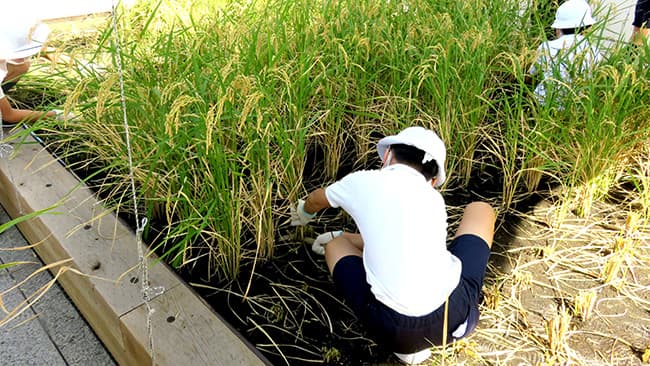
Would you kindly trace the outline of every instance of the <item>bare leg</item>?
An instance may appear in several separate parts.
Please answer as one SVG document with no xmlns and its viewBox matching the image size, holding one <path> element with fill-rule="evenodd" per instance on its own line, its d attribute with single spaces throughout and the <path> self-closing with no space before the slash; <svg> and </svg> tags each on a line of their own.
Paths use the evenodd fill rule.
<svg viewBox="0 0 650 366">
<path fill-rule="evenodd" d="M 2 97 L 4 98 L 0 98 L 0 111 L 2 115 L 2 120 L 10 124 L 14 124 L 23 121 L 36 121 L 42 118 L 47 117 L 54 117 L 55 113 L 52 111 L 45 112 L 41 111 L 34 111 L 22 109 L 13 109 L 6 97 Z"/>
<path fill-rule="evenodd" d="M 461 221 L 454 237 L 454 238 L 465 234 L 473 234 L 478 236 L 484 240 L 491 249 L 494 233 L 494 227 L 496 219 L 495 213 L 491 206 L 484 202 L 472 202 L 466 206 Z"/>
<path fill-rule="evenodd" d="M 342 258 L 346 256 L 353 255 L 361 257 L 363 253 L 363 241 L 360 234 L 350 233 L 343 233 L 343 235 L 329 242 L 325 247 L 325 259 L 330 273 L 332 273 L 335 265 Z"/>
</svg>

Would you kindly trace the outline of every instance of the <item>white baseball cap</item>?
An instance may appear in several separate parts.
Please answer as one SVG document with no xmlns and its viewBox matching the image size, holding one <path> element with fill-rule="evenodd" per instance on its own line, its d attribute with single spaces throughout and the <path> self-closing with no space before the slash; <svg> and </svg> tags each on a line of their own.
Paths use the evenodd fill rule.
<svg viewBox="0 0 650 366">
<path fill-rule="evenodd" d="M 550 28 L 559 29 L 569 29 L 582 27 L 592 25 L 596 23 L 596 21 L 592 16 L 592 9 L 586 0 L 568 0 L 559 6 L 556 13 L 555 19 Z"/>
<path fill-rule="evenodd" d="M 412 146 L 417 148 L 425 153 L 422 163 L 425 163 L 435 159 L 438 166 L 438 172 L 436 178 L 436 186 L 440 186 L 444 183 L 446 176 L 444 171 L 446 155 L 446 149 L 443 142 L 436 133 L 422 127 L 417 126 L 413 127 L 408 127 L 396 135 L 382 138 L 377 145 L 377 151 L 382 160 L 387 149 L 394 144 L 402 144 Z"/>
<path fill-rule="evenodd" d="M 38 53 L 49 36 L 50 30 L 48 26 L 26 17 L 7 17 L 3 16 L 0 20 L 0 59 L 8 60 L 25 58 Z"/>
</svg>

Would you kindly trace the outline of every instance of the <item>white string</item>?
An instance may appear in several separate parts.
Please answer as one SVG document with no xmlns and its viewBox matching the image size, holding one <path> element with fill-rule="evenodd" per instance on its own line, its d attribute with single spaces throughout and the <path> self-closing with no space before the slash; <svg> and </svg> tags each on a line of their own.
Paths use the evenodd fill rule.
<svg viewBox="0 0 650 366">
<path fill-rule="evenodd" d="M 13 151 L 13 146 L 5 142 L 4 141 L 4 124 L 0 130 L 0 159 L 6 159 L 10 156 Z M 2 117 L 2 113 L 0 109 L 0 122 L 1 124 L 3 120 Z M 1 84 L 2 80 L 0 80 Z"/>
<path fill-rule="evenodd" d="M 142 238 L 142 234 L 147 223 L 147 218 L 145 217 L 140 221 L 139 217 L 132 156 L 129 128 L 126 107 L 126 103 L 120 45 L 116 17 L 116 5 L 115 0 L 112 3 L 112 13 L 111 13 L 118 73 L 123 121 L 129 168 L 129 174 L 133 203 L 133 209 L 135 217 L 136 227 L 136 242 L 138 253 L 140 276 L 141 290 L 142 298 L 145 304 L 147 310 L 146 319 L 146 327 L 152 364 L 155 364 L 155 356 L 151 322 L 151 316 L 154 311 L 150 303 L 151 300 L 164 292 L 163 286 L 150 287 L 147 262 L 144 254 Z"/>
<path fill-rule="evenodd" d="M 13 146 L 5 142 L 4 141 L 4 126 L 0 126 L 0 160 L 8 160 L 13 151 Z M 10 180 L 15 188 L 15 185 L 13 181 L 13 177 L 9 168 L 8 163 L 6 171 L 8 172 Z M 3 121 L 2 117 L 2 113 L 0 109 L 0 125 Z M 2 81 L 0 79 L 0 84 Z M 16 202 L 20 202 L 19 200 Z"/>
<path fill-rule="evenodd" d="M 4 142 L 4 125 L 0 127 L 0 160 L 4 161 L 6 165 L 6 171 L 9 177 L 10 183 L 11 181 L 11 186 L 16 187 L 15 181 L 11 170 L 8 162 L 9 158 L 12 154 L 14 152 L 14 148 L 11 144 Z M 14 189 L 14 200 L 17 207 L 18 212 L 17 214 L 21 216 L 24 214 L 22 201 L 19 196 L 18 189 Z M 0 110 L 0 124 L 2 124 L 2 113 Z M 0 79 L 0 84 L 2 81 Z"/>
</svg>

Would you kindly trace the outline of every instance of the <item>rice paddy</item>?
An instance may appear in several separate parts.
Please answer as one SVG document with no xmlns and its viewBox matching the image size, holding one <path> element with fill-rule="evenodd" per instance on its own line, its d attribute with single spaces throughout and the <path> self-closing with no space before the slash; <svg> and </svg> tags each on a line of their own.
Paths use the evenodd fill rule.
<svg viewBox="0 0 650 366">
<path fill-rule="evenodd" d="M 145 236 L 154 251 L 186 277 L 211 302 L 228 306 L 226 317 L 276 364 L 371 364 L 385 362 L 390 356 L 371 342 L 333 290 L 322 258 L 313 256 L 302 239 L 327 230 L 354 229 L 351 219 L 337 211 L 326 211 L 311 228 L 297 229 L 288 226 L 290 205 L 312 188 L 333 182 L 352 170 L 377 167 L 376 140 L 410 125 L 420 125 L 436 130 L 446 143 L 448 180 L 442 188 L 453 229 L 464 205 L 475 199 L 488 200 L 499 212 L 498 228 L 481 304 L 482 318 L 475 335 L 445 348 L 435 348 L 431 364 L 487 364 L 548 365 L 641 364 L 650 358 L 650 225 L 650 118 L 649 47 L 631 48 L 620 42 L 605 46 L 601 24 L 591 28 L 587 37 L 604 48 L 607 57 L 588 74 L 575 74 L 571 84 L 556 81 L 561 91 L 553 103 L 537 104 L 527 73 L 535 58 L 535 49 L 546 38 L 555 3 L 531 1 L 525 9 L 515 0 L 429 1 L 364 0 L 360 1 L 159 1 L 144 1 L 117 13 L 126 105 L 140 213 L 152 221 Z M 37 65 L 20 87 L 49 105 L 61 104 L 81 117 L 61 123 L 40 121 L 24 132 L 36 132 L 58 156 L 95 188 L 108 206 L 127 216 L 133 214 L 123 122 L 113 29 L 108 21 L 95 32 L 51 40 L 56 53 L 68 55 L 70 62 Z"/>
</svg>

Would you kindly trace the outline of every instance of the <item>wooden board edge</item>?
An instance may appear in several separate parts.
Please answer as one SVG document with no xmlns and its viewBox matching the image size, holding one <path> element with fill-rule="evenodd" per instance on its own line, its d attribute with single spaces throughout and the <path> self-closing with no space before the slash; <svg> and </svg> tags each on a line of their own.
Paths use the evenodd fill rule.
<svg viewBox="0 0 650 366">
<path fill-rule="evenodd" d="M 125 340 L 130 342 L 139 338 L 135 335 L 141 330 L 131 329 L 123 320 L 125 314 L 116 314 L 110 307 L 105 305 L 106 301 L 94 288 L 92 282 L 86 277 L 71 273 L 67 273 L 58 278 L 60 284 L 109 351 L 120 365 L 129 365 L 140 366 L 143 360 L 152 358 L 147 347 L 124 344 Z M 37 217 L 16 225 L 30 244 L 42 243 L 33 248 L 46 264 L 69 258 L 65 253 L 60 242 L 52 235 L 47 233 L 53 231 L 42 221 Z M 0 164 L 0 203 L 6 210 L 10 217 L 14 218 L 34 212 L 25 209 L 24 199 L 17 188 L 9 170 L 13 168 L 8 164 Z M 163 263 L 166 270 L 170 272 L 177 281 L 170 289 L 179 285 L 188 290 L 188 296 L 195 296 L 197 301 L 205 306 L 201 307 L 202 316 L 209 317 L 221 323 L 237 337 L 242 343 L 242 348 L 251 352 L 261 365 L 272 365 L 269 361 L 251 344 L 213 309 L 167 265 Z M 41 150 L 37 154 L 47 154 L 58 166 L 58 162 L 51 154 Z M 163 351 L 168 352 L 178 352 L 178 349 L 171 348 Z M 71 268 L 76 267 L 72 258 Z M 27 143 L 35 143 L 28 138 Z M 68 173 L 76 179 L 73 173 Z M 165 297 L 165 292 L 159 296 Z"/>
</svg>

